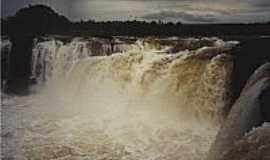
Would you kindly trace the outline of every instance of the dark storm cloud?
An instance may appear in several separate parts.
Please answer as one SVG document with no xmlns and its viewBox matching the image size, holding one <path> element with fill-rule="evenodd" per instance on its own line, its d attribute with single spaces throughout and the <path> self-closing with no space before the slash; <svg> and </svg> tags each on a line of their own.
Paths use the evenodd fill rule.
<svg viewBox="0 0 270 160">
<path fill-rule="evenodd" d="M 222 22 L 254 22 L 270 20 L 270 0 L 197 0 L 2 0 L 2 8 L 1 12 L 3 17 L 14 15 L 17 10 L 30 4 L 46 4 L 50 6 L 58 12 L 66 16 L 72 20 L 79 20 L 83 19 L 86 20 L 90 19 L 101 20 L 132 20 L 139 17 L 140 20 L 160 19 L 167 21 L 176 21 L 181 20 L 185 22 L 211 23 Z"/>
<path fill-rule="evenodd" d="M 192 14 L 191 14 L 183 12 L 166 11 L 162 11 L 158 13 L 155 13 L 143 16 L 142 18 L 144 19 L 153 20 L 162 20 L 167 19 L 175 21 L 179 21 L 178 20 L 186 22 L 214 22 L 219 20 L 214 16 L 209 14 L 200 15 Z"/>
<path fill-rule="evenodd" d="M 255 4 L 255 6 L 260 7 L 264 7 L 262 8 L 266 7 L 270 7 L 270 1 L 268 0 L 256 0 L 258 1 L 254 1 L 250 2 Z"/>
</svg>

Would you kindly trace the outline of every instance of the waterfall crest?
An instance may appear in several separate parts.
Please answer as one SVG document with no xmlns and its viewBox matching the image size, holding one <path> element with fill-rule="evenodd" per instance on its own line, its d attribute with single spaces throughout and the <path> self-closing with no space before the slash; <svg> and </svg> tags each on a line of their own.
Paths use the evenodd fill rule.
<svg viewBox="0 0 270 160">
<path fill-rule="evenodd" d="M 38 83 L 33 87 L 35 92 L 30 96 L 22 115 L 28 117 L 24 122 L 25 127 L 23 145 L 23 157 L 47 159 L 114 159 L 123 160 L 152 159 L 159 160 L 163 159 L 200 160 L 204 158 L 214 138 L 223 119 L 223 110 L 230 98 L 230 78 L 233 65 L 230 50 L 236 43 L 223 41 L 217 38 L 195 39 L 171 39 L 167 40 L 151 38 L 147 39 L 127 40 L 120 39 L 115 42 L 113 52 L 110 45 L 95 46 L 97 39 L 93 40 L 75 39 L 68 44 L 57 40 L 50 40 L 37 43 L 33 49 L 32 66 L 32 77 Z M 16 101 L 25 101 L 24 97 Z M 110 55 L 104 52 L 110 50 Z"/>
</svg>

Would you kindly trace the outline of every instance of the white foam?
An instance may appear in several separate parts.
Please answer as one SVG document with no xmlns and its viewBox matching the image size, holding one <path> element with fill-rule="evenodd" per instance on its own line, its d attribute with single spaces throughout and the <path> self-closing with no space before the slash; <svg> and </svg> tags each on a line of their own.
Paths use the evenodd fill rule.
<svg viewBox="0 0 270 160">
<path fill-rule="evenodd" d="M 160 54 L 155 52 L 163 48 L 154 48 L 155 44 L 150 47 L 142 40 L 138 40 L 135 44 L 125 45 L 131 49 L 123 53 L 117 53 L 111 56 L 105 56 L 91 57 L 91 48 L 87 48 L 87 41 L 81 40 L 75 40 L 70 43 L 66 44 L 54 40 L 38 43 L 33 50 L 33 77 L 37 78 L 39 82 L 45 84 L 38 93 L 21 99 L 14 98 L 6 103 L 5 111 L 10 113 L 10 117 L 20 114 L 24 123 L 20 124 L 23 129 L 22 154 L 24 158 L 63 159 L 126 159 L 130 160 L 134 159 L 157 160 L 162 159 L 199 160 L 204 158 L 217 131 L 222 118 L 221 113 L 226 101 L 226 87 L 231 70 L 230 55 L 218 53 L 224 45 L 212 48 L 212 52 L 218 52 L 210 55 L 201 51 L 184 51 L 174 54 Z M 11 112 L 8 106 L 14 106 L 15 110 Z M 42 74 L 37 74 L 39 69 Z"/>
</svg>

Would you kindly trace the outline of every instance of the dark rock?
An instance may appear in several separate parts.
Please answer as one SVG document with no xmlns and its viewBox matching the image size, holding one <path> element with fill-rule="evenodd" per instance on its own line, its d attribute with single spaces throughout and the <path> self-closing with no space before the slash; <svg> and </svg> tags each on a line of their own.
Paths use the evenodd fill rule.
<svg viewBox="0 0 270 160">
<path fill-rule="evenodd" d="M 270 63 L 267 63 L 258 68 L 252 76 L 248 79 L 247 84 L 246 83 L 244 90 L 243 88 L 242 93 L 244 93 L 251 87 L 256 83 L 258 83 L 256 82 L 264 77 L 270 77 Z"/>
<path fill-rule="evenodd" d="M 215 141 L 212 146 L 209 153 L 208 160 L 223 160 L 226 154 L 234 145 L 237 141 L 244 137 L 244 135 L 252 130 L 252 128 L 260 126 L 264 122 L 266 122 L 269 117 L 269 109 L 270 103 L 269 99 L 270 85 L 270 79 L 268 67 L 268 64 L 261 67 L 252 75 L 240 96 L 235 103 L 232 108 L 227 119 L 218 134 Z"/>
<path fill-rule="evenodd" d="M 12 40 L 12 47 L 10 56 L 9 69 L 8 74 L 7 89 L 7 93 L 15 94 L 19 94 L 20 95 L 25 94 L 28 92 L 28 88 L 31 82 L 30 83 L 31 67 L 31 62 L 33 43 L 33 37 L 31 36 L 19 36 L 17 37 L 12 37 L 11 42 Z"/>
<path fill-rule="evenodd" d="M 270 158 L 270 124 L 264 124 L 264 125 L 253 130 L 246 135 L 243 138 L 233 145 L 232 144 L 232 149 L 229 150 L 222 159 L 223 160 L 269 160 Z"/>
<path fill-rule="evenodd" d="M 254 72 L 258 67 L 267 62 L 270 62 L 270 54 L 269 50 L 270 38 L 255 38 L 251 39 L 242 41 L 240 45 L 233 50 L 232 53 L 233 54 L 235 58 L 234 59 L 233 82 L 232 86 L 234 94 L 234 99 L 236 100 L 239 96 L 246 83 L 249 78 Z"/>
</svg>

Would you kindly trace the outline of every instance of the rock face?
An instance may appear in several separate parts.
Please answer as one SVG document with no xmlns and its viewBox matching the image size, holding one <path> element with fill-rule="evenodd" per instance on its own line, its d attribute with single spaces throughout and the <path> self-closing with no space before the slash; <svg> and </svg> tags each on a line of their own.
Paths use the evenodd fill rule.
<svg viewBox="0 0 270 160">
<path fill-rule="evenodd" d="M 12 43 L 12 47 L 9 60 L 9 68 L 8 75 L 7 88 L 7 92 L 13 94 L 22 94 L 20 95 L 27 93 L 28 88 L 30 83 L 31 65 L 31 60 L 33 44 L 33 37 L 29 36 L 22 36 L 20 37 L 14 37 L 11 39 Z"/>
<path fill-rule="evenodd" d="M 232 149 L 229 150 L 222 159 L 223 160 L 269 160 L 270 158 L 270 123 L 265 123 L 264 125 L 253 130 L 249 133 L 243 138 L 232 146 Z"/>
<path fill-rule="evenodd" d="M 4 37 L 1 41 L 1 46 L 0 44 L 1 48 L 1 88 L 2 90 L 5 89 L 5 84 L 7 80 L 8 74 L 9 57 L 12 46 L 12 44 L 8 38 L 4 39 Z"/>
<path fill-rule="evenodd" d="M 228 154 L 227 152 L 231 150 L 238 140 L 245 136 L 244 135 L 252 130 L 252 128 L 260 126 L 265 121 L 269 120 L 269 104 L 269 100 L 270 80 L 270 67 L 269 62 L 261 67 L 252 75 L 247 84 L 243 90 L 240 97 L 233 106 L 228 117 L 223 126 L 219 132 L 214 143 L 211 148 L 209 153 L 208 160 L 225 160 Z"/>
<path fill-rule="evenodd" d="M 265 64 L 258 68 L 255 72 L 249 79 L 247 82 L 246 86 L 245 87 L 242 92 L 242 94 L 243 94 L 248 91 L 248 89 L 258 82 L 258 80 L 259 80 L 265 77 L 270 77 L 270 64 L 269 62 Z"/>
<path fill-rule="evenodd" d="M 236 100 L 242 91 L 243 87 L 246 85 L 247 81 L 257 68 L 264 64 L 268 62 L 270 62 L 270 57 L 269 50 L 270 38 L 256 38 L 252 39 L 246 40 L 241 41 L 240 45 L 233 50 L 232 53 L 235 56 L 234 61 L 233 82 L 233 86 L 235 98 Z"/>
</svg>

